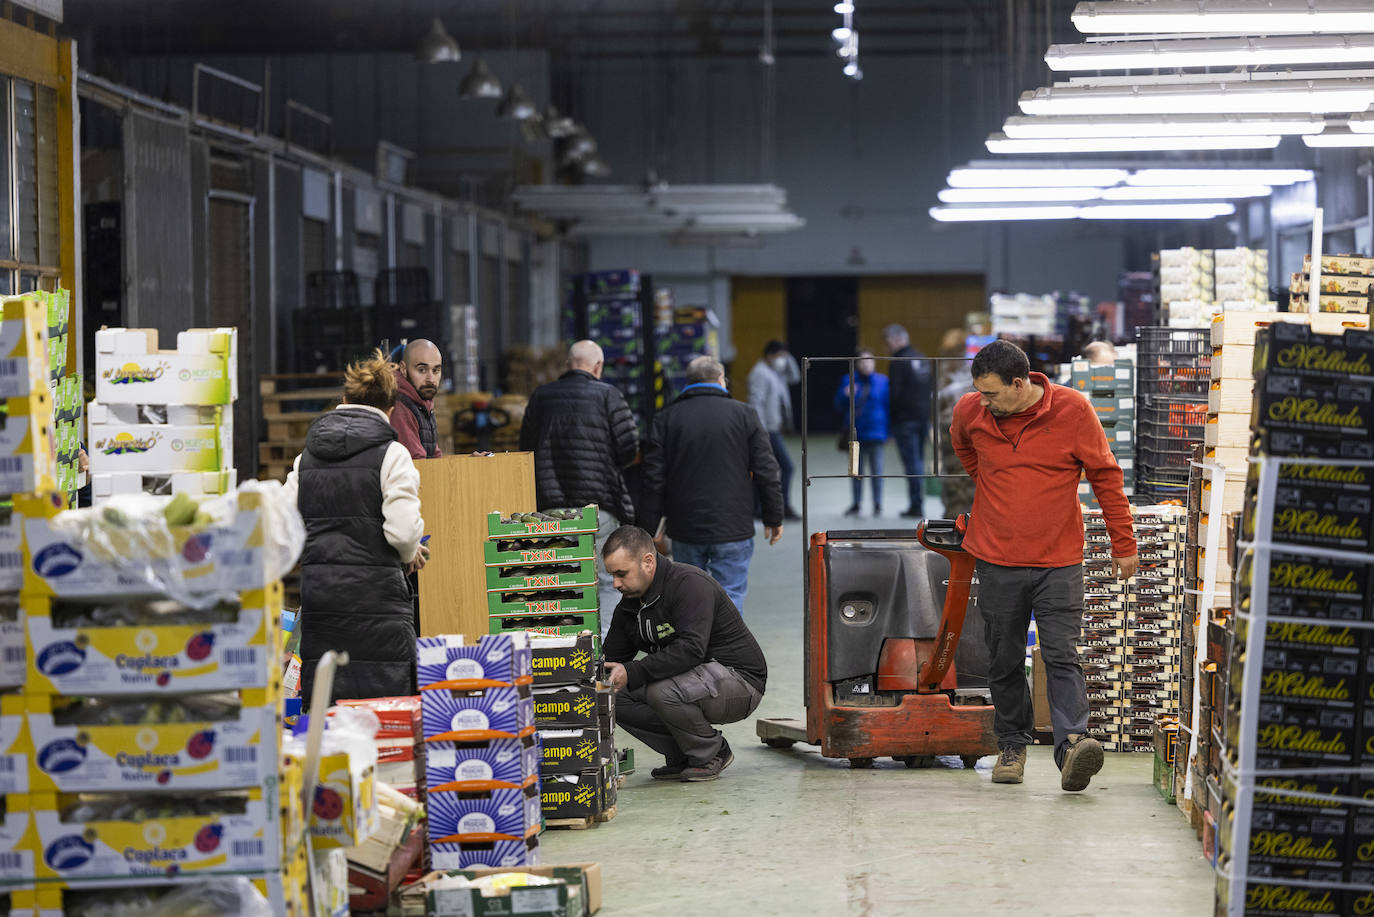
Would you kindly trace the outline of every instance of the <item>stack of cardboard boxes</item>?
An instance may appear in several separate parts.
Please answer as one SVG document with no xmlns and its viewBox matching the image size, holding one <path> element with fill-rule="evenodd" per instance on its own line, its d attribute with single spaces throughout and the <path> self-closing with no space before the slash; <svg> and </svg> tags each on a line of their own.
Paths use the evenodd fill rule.
<svg viewBox="0 0 1374 917">
<path fill-rule="evenodd" d="M 612 270 L 585 274 L 572 279 L 564 312 L 564 333 L 567 340 L 590 339 L 602 347 L 604 362 L 602 380 L 617 387 L 627 399 L 639 429 L 644 430 L 649 418 L 646 412 L 663 380 L 657 368 L 653 316 L 648 313 L 654 300 L 650 283 L 635 270 Z"/>
<path fill-rule="evenodd" d="M 605 815 L 616 806 L 617 768 L 614 741 L 614 691 L 598 682 L 600 655 L 595 635 L 565 636 L 534 636 L 535 716 L 542 744 L 541 780 L 544 818 L 551 820 L 594 819 Z"/>
<path fill-rule="evenodd" d="M 595 549 L 597 506 L 577 509 L 489 516 L 486 555 L 490 629 L 493 634 L 528 633 L 533 646 L 534 714 L 542 741 L 543 816 L 552 820 L 597 818 L 615 805 L 614 692 L 598 682 L 602 660 Z"/>
<path fill-rule="evenodd" d="M 1318 311 L 1340 313 L 1370 313 L 1371 298 L 1374 294 L 1374 258 L 1345 255 L 1331 255 L 1320 258 L 1320 291 L 1318 297 Z M 1303 273 L 1292 274 L 1290 288 L 1295 310 L 1305 310 L 1310 302 L 1310 274 L 1312 267 L 1312 259 L 1310 254 L 1304 258 Z"/>
<path fill-rule="evenodd" d="M 416 646 L 424 744 L 425 792 L 430 862 L 435 869 L 459 869 L 471 867 L 537 865 L 539 858 L 538 837 L 543 828 L 540 806 L 539 766 L 541 757 L 531 694 L 532 661 L 529 637 L 520 631 L 483 636 L 475 645 L 465 644 L 461 635 L 419 638 Z"/>
<path fill-rule="evenodd" d="M 237 332 L 234 328 L 194 329 L 179 333 L 176 350 L 158 350 L 158 333 L 152 329 L 102 329 L 96 333 L 96 399 L 89 409 L 89 451 L 93 501 L 97 503 L 119 494 L 147 492 L 199 495 L 231 493 L 238 485 L 233 463 L 233 405 L 238 396 Z"/>
<path fill-rule="evenodd" d="M 1082 359 L 1073 361 L 1070 367 L 1070 386 L 1087 395 L 1102 425 L 1113 454 L 1122 469 L 1125 491 L 1128 495 L 1134 493 L 1135 473 L 1135 365 L 1131 359 L 1119 359 L 1109 364 L 1092 364 Z M 1079 501 L 1090 506 L 1096 506 L 1096 499 L 1090 484 L 1084 479 L 1079 486 Z"/>
<path fill-rule="evenodd" d="M 1152 751 L 1155 722 L 1160 714 L 1177 714 L 1179 692 L 1175 659 L 1178 655 L 1183 614 L 1180 592 L 1184 512 L 1181 508 L 1169 506 L 1133 507 L 1133 521 L 1140 561 L 1137 574 L 1126 584 L 1112 576 L 1111 546 L 1104 518 L 1099 511 L 1085 511 L 1084 591 L 1084 626 L 1080 655 L 1088 690 L 1090 714 L 1088 731 L 1112 751 Z"/>
<path fill-rule="evenodd" d="M 141 559 L 150 568 L 178 567 L 205 592 L 173 599 L 121 567 L 139 552 L 133 541 L 120 548 L 121 529 L 107 532 L 122 560 L 113 563 L 75 545 L 52 522 L 62 500 L 52 494 L 15 498 L 24 529 L 23 580 L 20 595 L 27 664 L 22 692 L 0 696 L 0 789 L 7 793 L 0 842 L 0 880 L 29 884 L 11 892 L 13 913 L 61 912 L 64 896 L 77 883 L 116 890 L 224 874 L 249 875 L 279 914 L 306 914 L 306 823 L 298 803 L 302 770 L 282 757 L 279 658 L 281 584 L 267 579 L 261 536 L 264 508 L 256 495 L 243 495 L 235 518 L 206 530 L 175 529 L 165 552 Z"/>
<path fill-rule="evenodd" d="M 1367 464 L 1374 454 L 1374 332 L 1347 329 L 1340 335 L 1323 335 L 1304 324 L 1277 323 L 1257 333 L 1254 352 L 1255 388 L 1252 422 L 1257 455 L 1264 457 L 1249 485 L 1240 527 L 1245 545 L 1236 573 L 1234 632 L 1227 659 L 1221 735 L 1226 763 L 1210 820 L 1215 823 L 1219 913 L 1268 914 L 1262 902 L 1282 900 L 1304 913 L 1362 913 L 1374 899 L 1374 812 L 1359 802 L 1369 798 L 1370 746 L 1374 736 L 1374 664 L 1370 664 L 1371 572 L 1374 568 L 1374 479 Z"/>
<path fill-rule="evenodd" d="M 1214 315 L 1230 310 L 1273 311 L 1277 308 L 1268 295 L 1268 254 L 1266 250 L 1242 248 L 1212 250 L 1185 248 L 1159 251 L 1154 257 L 1154 269 L 1158 284 L 1158 301 L 1164 305 L 1163 324 L 1173 328 L 1205 328 Z"/>
</svg>

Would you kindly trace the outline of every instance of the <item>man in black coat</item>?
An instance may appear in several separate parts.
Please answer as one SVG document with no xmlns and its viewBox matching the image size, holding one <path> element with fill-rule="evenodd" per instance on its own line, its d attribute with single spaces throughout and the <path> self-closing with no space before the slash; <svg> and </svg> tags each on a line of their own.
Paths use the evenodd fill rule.
<svg viewBox="0 0 1374 917">
<path fill-rule="evenodd" d="M 932 382 L 931 362 L 922 353 L 911 346 L 908 333 L 903 326 L 894 324 L 886 327 L 883 334 L 892 356 L 888 369 L 890 383 L 889 396 L 890 434 L 897 447 L 907 478 L 909 505 L 901 516 L 915 518 L 924 517 L 923 504 L 924 479 L 909 476 L 924 474 L 924 450 L 930 422 Z"/>
<path fill-rule="evenodd" d="M 655 416 L 644 455 L 645 490 L 639 525 L 655 535 L 662 519 L 666 519 L 666 533 L 672 540 L 674 558 L 705 570 L 719 583 L 736 608 L 742 610 L 754 546 L 753 504 L 756 483 L 768 544 L 776 544 L 782 535 L 784 510 L 779 469 L 768 437 L 754 409 L 730 397 L 725 385 L 724 367 L 711 356 L 695 358 L 687 367 L 688 383 L 672 405 Z"/>
<path fill-rule="evenodd" d="M 756 710 L 766 687 L 767 667 L 761 648 L 720 586 L 698 568 L 659 556 L 647 531 L 624 525 L 608 538 L 602 558 L 624 598 L 617 607 L 605 645 L 605 678 L 616 690 L 617 723 L 665 757 L 665 765 L 651 771 L 652 778 L 692 782 L 716 779 L 734 759 L 729 744 L 713 724 L 739 722 Z"/>
<path fill-rule="evenodd" d="M 574 342 L 568 353 L 568 371 L 553 382 L 538 387 L 531 395 L 520 431 L 519 448 L 535 454 L 536 496 L 538 509 L 597 505 L 599 525 L 595 543 L 598 557 L 608 535 L 622 524 L 635 522 L 635 514 L 622 470 L 635 460 L 638 450 L 638 431 L 625 398 L 616 387 L 600 381 L 603 365 L 603 350 L 592 340 Z M 609 625 L 610 612 L 620 599 L 603 567 L 599 574 L 598 592 L 603 634 Z"/>
</svg>

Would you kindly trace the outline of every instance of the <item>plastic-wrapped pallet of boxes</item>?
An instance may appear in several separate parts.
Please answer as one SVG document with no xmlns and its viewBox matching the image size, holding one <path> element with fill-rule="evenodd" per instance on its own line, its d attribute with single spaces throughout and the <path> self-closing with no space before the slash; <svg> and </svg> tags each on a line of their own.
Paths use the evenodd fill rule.
<svg viewBox="0 0 1374 917">
<path fill-rule="evenodd" d="M 1112 576 L 1110 539 L 1100 510 L 1084 512 L 1084 623 L 1080 656 L 1089 695 L 1089 733 L 1103 742 L 1108 751 L 1153 751 L 1155 722 L 1159 714 L 1176 715 L 1178 702 L 1177 662 L 1183 617 L 1181 564 L 1185 512 L 1180 506 L 1132 507 L 1140 564 L 1137 574 L 1126 584 Z"/>
<path fill-rule="evenodd" d="M 233 328 L 193 329 L 178 333 L 176 350 L 159 350 L 156 329 L 102 329 L 96 333 L 96 399 L 88 411 L 90 468 L 93 501 L 99 503 L 114 495 L 147 491 L 196 495 L 229 493 L 237 487 L 237 474 L 233 466 L 233 406 L 238 394 L 237 331 Z"/>
<path fill-rule="evenodd" d="M 1085 360 L 1074 360 L 1070 366 L 1070 386 L 1088 397 L 1103 428 L 1114 457 L 1122 470 L 1125 493 L 1129 495 L 1134 490 L 1135 426 L 1135 365 L 1131 359 L 1119 359 L 1109 364 L 1092 364 Z M 1078 489 L 1080 503 L 1096 507 L 1096 499 L 1090 484 L 1084 478 Z"/>
<path fill-rule="evenodd" d="M 25 620 L 27 668 L 21 693 L 0 695 L 0 789 L 7 793 L 0 842 L 0 881 L 32 884 L 11 892 L 11 904 L 31 913 L 61 912 L 76 883 L 108 886 L 107 895 L 162 895 L 207 877 L 245 875 L 279 915 L 305 915 L 308 862 L 299 797 L 303 770 L 282 756 L 279 658 L 281 583 L 268 577 L 263 495 L 241 494 L 234 518 L 197 529 L 172 527 L 166 548 L 149 550 L 134 522 L 105 528 L 95 515 L 85 517 L 105 541 L 77 539 L 52 521 L 62 502 L 56 495 L 16 497 L 16 512 L 24 527 L 23 576 L 19 601 Z M 165 577 L 174 569 L 206 592 L 158 592 L 154 581 L 134 575 L 131 559 Z"/>
<path fill-rule="evenodd" d="M 1256 380 L 1252 418 L 1258 461 L 1241 519 L 1243 552 L 1236 569 L 1237 606 L 1221 704 L 1221 755 L 1226 763 L 1206 817 L 1213 827 L 1218 871 L 1216 913 L 1235 917 L 1301 913 L 1360 914 L 1374 903 L 1374 810 L 1370 810 L 1374 704 L 1371 700 L 1371 587 L 1374 574 L 1374 532 L 1370 523 L 1374 492 L 1368 464 L 1374 448 L 1374 333 L 1358 329 L 1327 336 L 1301 324 L 1277 323 L 1257 333 L 1254 358 Z"/>
<path fill-rule="evenodd" d="M 465 644 L 462 635 L 419 638 L 417 642 L 417 666 L 422 712 L 429 857 L 434 870 L 539 864 L 538 838 L 543 826 L 540 808 L 539 773 L 540 752 L 531 693 L 532 671 L 529 638 L 523 631 L 485 635 L 474 645 Z"/>
</svg>

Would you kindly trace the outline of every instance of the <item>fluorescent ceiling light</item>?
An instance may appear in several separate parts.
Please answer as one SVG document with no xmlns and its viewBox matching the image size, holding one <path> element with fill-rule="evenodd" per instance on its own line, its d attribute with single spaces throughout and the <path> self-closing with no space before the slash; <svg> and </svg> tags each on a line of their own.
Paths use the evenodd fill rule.
<svg viewBox="0 0 1374 917">
<path fill-rule="evenodd" d="M 1166 33 L 1170 32 L 1251 34 L 1290 32 L 1374 32 L 1374 8 L 1365 0 L 1267 0 L 1263 4 L 1250 0 L 1188 0 L 1181 2 L 1166 0 L 1104 0 L 1077 4 L 1072 15 L 1073 24 L 1083 33 Z"/>
<path fill-rule="evenodd" d="M 1014 139 L 995 133 L 984 144 L 990 152 L 998 154 L 1030 154 L 1082 152 L 1213 150 L 1272 149 L 1280 143 L 1280 136 L 1228 136 L 1218 135 L 1206 137 L 1165 136 L 1161 137 L 1086 137 Z"/>
<path fill-rule="evenodd" d="M 1197 203 L 1139 204 L 1091 204 L 1083 206 L 1061 205 L 1010 205 L 935 207 L 929 208 L 929 215 L 939 222 L 973 222 L 1080 219 L 1113 220 L 1142 219 L 1209 219 L 1234 213 L 1234 205 L 1222 202 L 1203 202 Z"/>
<path fill-rule="evenodd" d="M 1142 169 L 1131 174 L 1126 183 L 1132 185 L 1150 185 L 1154 186 L 1253 183 L 1273 186 L 1288 185 L 1312 180 L 1314 172 L 1304 169 L 1252 169 L 1244 168 L 1188 169 L 1164 169 Z"/>
<path fill-rule="evenodd" d="M 1124 204 L 1099 204 L 1079 208 L 1079 218 L 1086 219 L 1122 220 L 1127 219 L 1207 219 L 1234 214 L 1235 209 L 1233 204 L 1220 202 L 1202 202 L 1198 203 Z"/>
<path fill-rule="evenodd" d="M 1205 67 L 1236 67 L 1358 63 L 1374 61 L 1374 36 L 1348 34 L 1337 36 L 1298 36 L 1120 41 L 1051 45 L 1044 58 L 1050 69 L 1058 72 Z"/>
<path fill-rule="evenodd" d="M 983 221 L 1075 219 L 1078 215 L 1079 208 L 1075 206 L 1027 206 L 947 207 L 931 207 L 928 214 L 934 219 L 941 222 L 972 222 Z"/>
<path fill-rule="evenodd" d="M 1020 108 L 1026 115 L 1070 115 L 1275 113 L 1280 112 L 1304 112 L 1315 113 L 1364 111 L 1374 100 L 1374 79 L 1251 81 L 1196 85 L 1185 84 L 1107 87 L 1097 86 L 1070 86 L 1038 89 L 1021 95 Z"/>
<path fill-rule="evenodd" d="M 1266 184 L 1210 185 L 1151 186 L 1147 185 L 1126 185 L 1103 189 L 1101 196 L 1102 200 L 1128 201 L 1227 200 L 1269 196 L 1273 189 Z"/>
<path fill-rule="evenodd" d="M 1364 132 L 1355 132 L 1338 128 L 1331 128 L 1322 133 L 1303 137 L 1303 141 L 1309 148 L 1355 148 L 1374 147 L 1374 133 Z"/>
<path fill-rule="evenodd" d="M 1117 184 L 1126 179 L 1128 172 L 1122 169 L 1100 168 L 1008 168 L 958 168 L 951 171 L 947 177 L 947 183 L 953 187 L 990 187 L 1033 186 L 1076 187 L 1091 186 L 1102 187 Z"/>
<path fill-rule="evenodd" d="M 1034 202 L 1073 202 L 1095 200 L 1101 196 L 1102 190 L 1096 187 L 981 187 L 946 188 L 938 192 L 938 199 L 944 203 L 1011 203 Z"/>
<path fill-rule="evenodd" d="M 1357 133 L 1374 133 L 1374 113 L 1368 112 L 1351 114 L 1347 120 L 1347 125 L 1350 130 Z"/>
<path fill-rule="evenodd" d="M 1003 125 L 1003 134 L 1014 139 L 1034 139 L 1076 137 L 1092 137 L 1245 136 L 1319 133 L 1326 126 L 1323 118 L 1312 115 L 1296 115 L 1284 118 L 1238 115 L 1179 115 L 1157 116 L 1107 115 L 1065 115 L 1052 117 L 1010 116 Z"/>
<path fill-rule="evenodd" d="M 1271 85 L 1280 82 L 1303 82 L 1316 81 L 1326 83 L 1342 80 L 1367 82 L 1374 79 L 1374 70 L 1366 67 L 1355 69 L 1285 70 L 1224 70 L 1216 72 L 1156 72 L 1148 73 L 1075 75 L 1051 84 L 1051 88 L 1089 87 L 1186 86 L 1194 85 L 1200 88 L 1220 85 L 1263 82 Z"/>
</svg>

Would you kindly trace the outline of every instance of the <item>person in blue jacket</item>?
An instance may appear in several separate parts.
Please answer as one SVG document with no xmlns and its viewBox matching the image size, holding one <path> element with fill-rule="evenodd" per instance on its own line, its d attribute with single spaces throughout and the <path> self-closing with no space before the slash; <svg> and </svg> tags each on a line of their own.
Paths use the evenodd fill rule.
<svg viewBox="0 0 1374 917">
<path fill-rule="evenodd" d="M 857 354 L 853 407 L 855 416 L 853 426 L 860 446 L 859 461 L 861 475 L 866 465 L 872 481 L 874 516 L 881 516 L 885 443 L 889 434 L 889 381 L 886 375 L 875 372 L 876 364 L 872 350 L 860 349 Z M 845 430 L 850 429 L 850 377 L 846 374 L 834 399 L 835 409 L 845 421 Z M 859 516 L 862 493 L 862 478 L 856 477 L 852 479 L 852 504 L 845 513 L 846 516 Z"/>
</svg>

